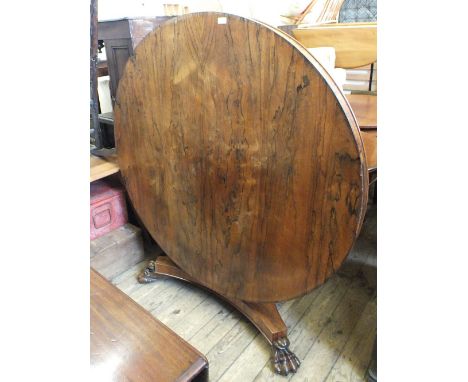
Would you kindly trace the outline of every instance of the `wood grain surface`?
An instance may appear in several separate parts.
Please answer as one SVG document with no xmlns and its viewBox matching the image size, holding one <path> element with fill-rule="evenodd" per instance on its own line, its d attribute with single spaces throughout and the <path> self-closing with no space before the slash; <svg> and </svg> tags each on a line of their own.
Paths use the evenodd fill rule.
<svg viewBox="0 0 468 382">
<path fill-rule="evenodd" d="M 204 380 L 201 376 L 207 377 L 208 362 L 204 356 L 170 329 L 153 317 L 139 305 L 95 271 L 91 269 L 91 320 L 90 324 L 91 332 L 90 350 L 91 362 L 91 379 L 97 381 L 157 381 L 161 382 L 178 381 L 190 381 L 197 376 Z"/>
<path fill-rule="evenodd" d="M 258 303 L 246 302 L 239 300 L 230 298 L 217 294 L 218 297 L 223 299 L 229 303 L 250 320 L 267 339 L 271 343 L 282 337 L 287 336 L 287 328 L 278 311 L 275 303 Z M 199 286 L 205 287 L 192 278 L 179 268 L 166 256 L 159 256 L 155 262 L 158 275 L 174 277 Z"/>
<path fill-rule="evenodd" d="M 115 134 L 121 172 L 130 197 L 145 226 L 161 247 L 182 270 L 216 292 L 236 299 L 255 302 L 272 302 L 290 299 L 306 293 L 320 284 L 339 267 L 350 250 L 361 226 L 367 202 L 367 167 L 358 126 L 346 100 L 331 78 L 302 45 L 286 34 L 266 25 L 233 15 L 214 13 L 195 13 L 172 19 L 146 36 L 127 65 L 120 83 L 115 108 Z"/>
<path fill-rule="evenodd" d="M 117 156 L 112 156 L 108 158 L 103 158 L 95 156 L 91 154 L 90 157 L 90 182 L 100 179 L 118 172 L 119 171 L 119 167 L 117 163 Z"/>
<path fill-rule="evenodd" d="M 314 26 L 309 26 L 292 30 L 293 36 L 302 44 L 307 48 L 322 47 L 334 47 L 336 52 L 336 62 L 335 66 L 341 68 L 354 68 L 373 63 L 377 60 L 377 23 L 370 22 L 368 23 L 349 23 L 325 24 Z"/>
<path fill-rule="evenodd" d="M 361 131 L 361 134 L 366 155 L 368 168 L 369 171 L 377 168 L 377 129 L 366 129 Z"/>
<path fill-rule="evenodd" d="M 369 129 L 377 129 L 377 95 L 355 94 L 347 94 L 346 97 L 352 108 L 357 120 L 360 130 Z"/>
<path fill-rule="evenodd" d="M 369 170 L 373 170 L 377 168 L 377 96 L 372 95 L 350 94 L 346 96 L 352 108 L 358 122 L 365 151 L 368 168 Z"/>
</svg>

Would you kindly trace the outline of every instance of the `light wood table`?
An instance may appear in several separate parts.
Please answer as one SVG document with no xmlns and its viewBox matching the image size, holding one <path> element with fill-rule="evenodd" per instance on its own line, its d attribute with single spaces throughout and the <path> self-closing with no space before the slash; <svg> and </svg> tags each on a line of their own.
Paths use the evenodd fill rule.
<svg viewBox="0 0 468 382">
<path fill-rule="evenodd" d="M 371 22 L 369 23 L 344 23 L 330 24 L 311 26 L 293 29 L 292 34 L 297 40 L 307 48 L 322 47 L 334 47 L 336 52 L 336 67 L 343 68 L 354 68 L 370 64 L 377 60 L 377 23 Z"/>
<path fill-rule="evenodd" d="M 119 172 L 119 167 L 117 161 L 117 156 L 115 155 L 107 158 L 103 158 L 92 155 L 90 155 L 90 182 L 100 179 L 115 173 Z"/>
</svg>

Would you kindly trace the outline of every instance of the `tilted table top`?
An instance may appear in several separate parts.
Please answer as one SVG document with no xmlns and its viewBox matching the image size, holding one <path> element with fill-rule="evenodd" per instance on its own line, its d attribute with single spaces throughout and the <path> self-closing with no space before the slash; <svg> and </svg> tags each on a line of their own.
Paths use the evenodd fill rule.
<svg viewBox="0 0 468 382">
<path fill-rule="evenodd" d="M 115 135 L 122 177 L 134 207 L 150 233 L 171 259 L 188 274 L 222 295 L 247 301 L 266 302 L 286 300 L 306 293 L 322 283 L 339 267 L 349 252 L 360 229 L 366 208 L 368 175 L 359 128 L 346 100 L 326 71 L 319 65 L 309 52 L 290 36 L 264 24 L 233 15 L 214 13 L 195 13 L 172 19 L 153 31 L 138 45 L 121 78 L 115 106 Z"/>
</svg>

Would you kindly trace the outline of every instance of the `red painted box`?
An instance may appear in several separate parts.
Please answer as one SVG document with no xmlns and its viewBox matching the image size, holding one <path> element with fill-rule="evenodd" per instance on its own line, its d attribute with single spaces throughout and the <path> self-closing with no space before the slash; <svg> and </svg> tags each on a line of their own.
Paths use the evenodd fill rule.
<svg viewBox="0 0 468 382">
<path fill-rule="evenodd" d="M 127 212 L 124 192 L 123 188 L 110 181 L 103 180 L 99 180 L 91 183 L 90 188 L 90 239 L 93 240 L 104 235 L 109 232 L 127 223 Z"/>
</svg>

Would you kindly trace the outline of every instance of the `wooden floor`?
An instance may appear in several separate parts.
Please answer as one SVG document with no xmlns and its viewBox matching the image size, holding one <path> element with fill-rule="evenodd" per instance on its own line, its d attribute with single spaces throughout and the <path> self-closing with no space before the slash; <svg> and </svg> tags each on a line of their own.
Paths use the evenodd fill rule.
<svg viewBox="0 0 468 382">
<path fill-rule="evenodd" d="M 288 327 L 291 348 L 303 363 L 296 374 L 288 378 L 273 374 L 270 364 L 271 348 L 253 325 L 227 304 L 213 297 L 208 293 L 177 280 L 163 279 L 152 284 L 140 285 L 135 277 L 146 264 L 140 263 L 111 280 L 118 287 L 173 330 L 207 356 L 209 364 L 210 381 L 328 381 L 365 381 L 365 375 L 369 362 L 376 330 L 376 208 L 370 207 L 362 232 L 351 253 L 340 271 L 323 285 L 307 295 L 297 299 L 278 304 L 280 312 Z"/>
</svg>

